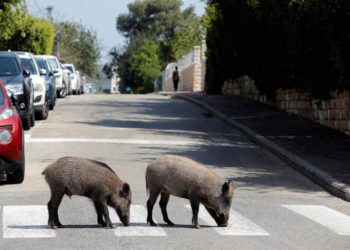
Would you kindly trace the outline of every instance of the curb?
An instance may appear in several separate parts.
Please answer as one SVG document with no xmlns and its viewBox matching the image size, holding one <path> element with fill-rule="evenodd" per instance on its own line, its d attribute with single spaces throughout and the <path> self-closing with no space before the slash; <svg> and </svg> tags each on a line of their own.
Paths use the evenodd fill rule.
<svg viewBox="0 0 350 250">
<path fill-rule="evenodd" d="M 323 171 L 319 169 L 315 166 L 289 151 L 274 143 L 263 136 L 259 134 L 247 127 L 229 118 L 224 114 L 218 111 L 209 105 L 203 102 L 188 96 L 175 94 L 171 96 L 171 98 L 184 100 L 194 104 L 208 111 L 223 121 L 231 125 L 246 135 L 250 139 L 261 146 L 269 151 L 278 157 L 298 171 L 322 187 L 329 192 L 347 201 L 350 201 L 350 186 L 347 185 L 336 180 Z"/>
</svg>

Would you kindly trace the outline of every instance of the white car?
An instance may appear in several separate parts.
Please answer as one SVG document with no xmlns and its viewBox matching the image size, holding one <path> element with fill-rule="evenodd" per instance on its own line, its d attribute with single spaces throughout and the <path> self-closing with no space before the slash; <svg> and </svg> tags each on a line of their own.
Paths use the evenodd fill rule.
<svg viewBox="0 0 350 250">
<path fill-rule="evenodd" d="M 37 66 L 36 62 L 32 53 L 26 52 L 16 52 L 25 70 L 28 70 L 30 73 L 30 77 L 32 81 L 34 89 L 34 107 L 35 113 L 38 118 L 43 120 L 47 119 L 49 112 L 49 105 L 48 98 L 46 94 L 46 85 L 45 80 L 43 76 L 46 74 L 46 70 L 41 69 Z"/>
<path fill-rule="evenodd" d="M 80 94 L 80 83 L 79 78 L 78 71 L 75 70 L 74 64 L 63 64 L 64 67 L 69 70 L 71 74 L 70 75 L 70 84 L 71 82 L 70 88 L 73 94 Z"/>
<path fill-rule="evenodd" d="M 63 98 L 66 96 L 67 92 L 67 86 L 66 86 L 64 81 L 63 80 L 63 72 L 60 63 L 56 57 L 52 55 L 40 55 L 40 57 L 42 57 L 46 58 L 50 66 L 53 71 L 54 75 L 56 79 L 56 85 L 57 97 Z"/>
</svg>

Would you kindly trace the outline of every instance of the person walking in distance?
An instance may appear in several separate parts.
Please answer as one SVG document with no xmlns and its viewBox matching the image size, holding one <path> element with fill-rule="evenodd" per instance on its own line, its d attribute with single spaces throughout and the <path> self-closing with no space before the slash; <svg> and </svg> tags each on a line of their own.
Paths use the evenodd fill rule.
<svg viewBox="0 0 350 250">
<path fill-rule="evenodd" d="M 176 65 L 174 72 L 173 70 L 173 73 L 172 78 L 174 86 L 174 91 L 176 92 L 178 88 L 178 84 L 180 79 L 178 68 Z"/>
</svg>

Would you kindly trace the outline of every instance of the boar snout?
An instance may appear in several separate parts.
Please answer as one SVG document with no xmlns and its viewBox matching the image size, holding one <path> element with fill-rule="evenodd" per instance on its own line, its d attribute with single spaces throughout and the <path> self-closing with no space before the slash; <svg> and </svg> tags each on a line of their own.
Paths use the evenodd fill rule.
<svg viewBox="0 0 350 250">
<path fill-rule="evenodd" d="M 219 218 L 217 222 L 218 226 L 223 227 L 227 227 L 228 225 L 229 216 L 222 213 L 219 216 Z"/>
<path fill-rule="evenodd" d="M 124 226 L 129 226 L 130 225 L 129 218 L 130 217 L 125 216 L 124 217 L 120 217 L 122 218 L 120 219 Z"/>
</svg>

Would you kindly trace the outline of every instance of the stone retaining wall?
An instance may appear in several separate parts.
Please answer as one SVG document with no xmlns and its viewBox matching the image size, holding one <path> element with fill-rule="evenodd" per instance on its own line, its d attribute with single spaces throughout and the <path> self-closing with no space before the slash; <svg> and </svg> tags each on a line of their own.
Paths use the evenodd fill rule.
<svg viewBox="0 0 350 250">
<path fill-rule="evenodd" d="M 265 96 L 260 94 L 253 80 L 247 76 L 243 76 L 235 81 L 231 80 L 225 82 L 222 91 L 223 95 L 238 95 L 257 101 L 274 106 L 289 113 L 292 113 L 319 123 L 326 126 L 342 131 L 350 136 L 350 91 L 334 91 L 330 92 L 331 99 L 327 100 L 320 100 L 311 97 L 311 93 L 305 90 L 291 89 L 278 89 L 276 92 L 276 96 L 275 101 L 268 100 Z"/>
<path fill-rule="evenodd" d="M 172 73 L 175 67 L 178 66 L 180 75 L 180 80 L 178 88 L 178 91 L 188 91 L 193 92 L 203 91 L 204 87 L 204 72 L 205 68 L 203 66 L 205 63 L 203 56 L 203 50 L 205 49 L 200 46 L 194 46 L 192 51 L 189 54 L 185 55 L 183 59 L 173 63 L 169 64 L 166 69 L 163 73 L 163 82 L 162 91 L 173 91 Z"/>
</svg>

